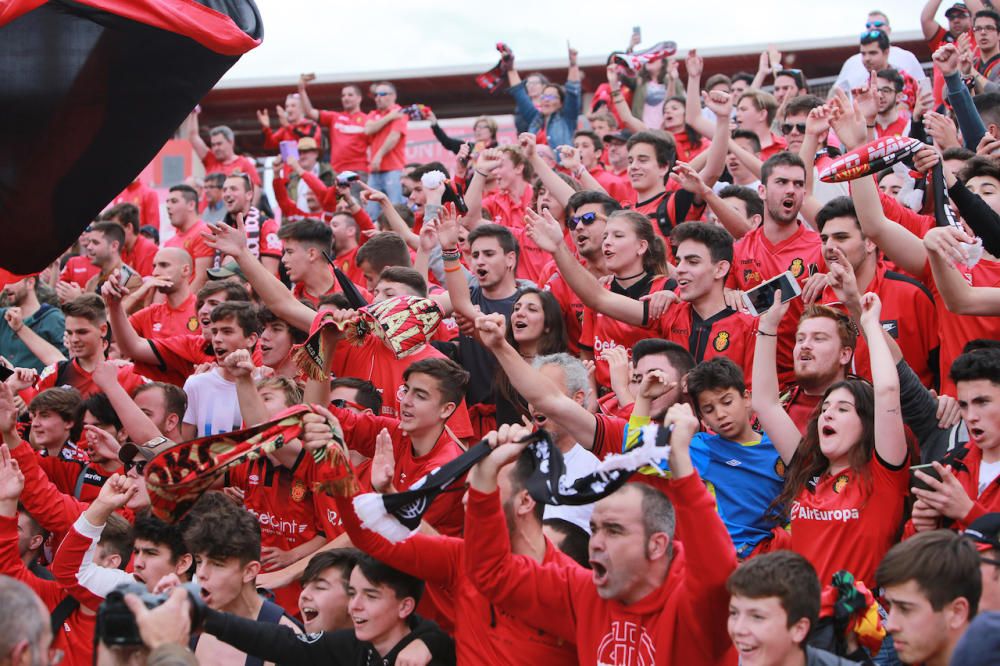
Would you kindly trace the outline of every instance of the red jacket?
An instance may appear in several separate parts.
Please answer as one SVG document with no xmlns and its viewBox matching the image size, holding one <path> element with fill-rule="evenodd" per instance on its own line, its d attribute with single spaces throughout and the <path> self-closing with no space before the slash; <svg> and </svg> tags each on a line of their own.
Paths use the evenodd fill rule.
<svg viewBox="0 0 1000 666">
<path fill-rule="evenodd" d="M 498 491 L 487 495 L 470 489 L 466 517 L 466 539 L 469 550 L 477 555 L 466 560 L 467 571 L 479 589 L 495 603 L 516 610 L 519 619 L 577 644 L 580 665 L 615 664 L 619 666 L 676 665 L 698 665 L 734 661 L 727 658 L 731 645 L 727 630 L 729 596 L 724 584 L 736 565 L 735 550 L 710 496 L 697 473 L 665 484 L 664 490 L 676 508 L 677 531 L 684 535 L 684 543 L 673 542 L 673 558 L 662 586 L 631 606 L 601 598 L 594 587 L 590 571 L 580 568 L 555 568 L 512 556 Z"/>
<path fill-rule="evenodd" d="M 427 598 L 454 628 L 457 662 L 463 664 L 479 664 L 485 666 L 505 666 L 518 663 L 556 666 L 577 663 L 576 650 L 571 642 L 548 634 L 495 606 L 475 588 L 467 573 L 465 542 L 461 538 L 415 534 L 401 543 L 393 544 L 372 531 L 362 528 L 348 498 L 336 497 L 346 530 L 354 545 L 382 562 L 422 579 L 427 583 Z M 544 566 L 560 569 L 566 568 L 579 569 L 578 565 L 546 540 Z M 514 560 L 528 560 L 527 556 L 513 555 Z"/>
</svg>

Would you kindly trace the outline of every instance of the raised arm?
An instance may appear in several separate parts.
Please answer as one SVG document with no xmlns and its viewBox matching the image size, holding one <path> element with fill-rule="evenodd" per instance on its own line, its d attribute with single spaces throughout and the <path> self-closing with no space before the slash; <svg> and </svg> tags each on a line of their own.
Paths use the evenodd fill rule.
<svg viewBox="0 0 1000 666">
<path fill-rule="evenodd" d="M 941 0 L 927 0 L 921 12 L 920 18 L 921 26 L 925 40 L 931 40 L 937 33 L 941 26 L 936 20 L 936 14 L 941 4 Z"/>
<path fill-rule="evenodd" d="M 566 145 L 558 146 L 557 150 L 559 157 L 561 166 L 570 171 L 574 179 L 579 182 L 583 189 L 607 193 L 605 189 L 583 165 L 580 161 L 579 153 L 575 147 Z"/>
<path fill-rule="evenodd" d="M 365 182 L 358 181 L 362 189 L 360 196 L 364 202 L 375 202 L 379 204 L 391 231 L 399 235 L 406 243 L 408 247 L 416 250 L 419 246 L 419 238 L 406 223 L 392 204 L 386 194 L 369 186 Z"/>
<path fill-rule="evenodd" d="M 785 463 L 790 463 L 800 443 L 802 436 L 797 426 L 781 405 L 779 398 L 776 353 L 779 325 L 788 308 L 788 303 L 780 304 L 780 294 L 776 294 L 773 306 L 760 317 L 752 366 L 752 394 L 751 403 L 761 425 Z"/>
<path fill-rule="evenodd" d="M 128 294 L 127 288 L 120 286 L 116 269 L 102 287 L 102 295 L 107 308 L 109 324 L 114 338 L 121 352 L 135 362 L 155 366 L 159 366 L 161 362 L 148 339 L 142 338 L 134 329 L 122 304 L 122 297 Z"/>
<path fill-rule="evenodd" d="M 316 79 L 315 74 L 311 73 L 304 73 L 300 75 L 298 85 L 298 91 L 304 114 L 308 117 L 315 121 L 319 121 L 320 111 L 314 108 L 307 92 L 307 84 Z"/>
<path fill-rule="evenodd" d="M 881 301 L 876 293 L 866 293 L 862 299 L 861 327 L 869 347 L 870 361 L 874 390 L 875 413 L 874 418 L 875 449 L 880 458 L 890 465 L 899 467 L 907 460 L 907 447 L 900 405 L 900 389 L 899 378 L 879 315 L 881 311 Z"/>
<path fill-rule="evenodd" d="M 149 417 L 141 410 L 128 393 L 119 383 L 117 377 L 117 366 L 106 361 L 102 361 L 97 364 L 92 374 L 92 379 L 95 384 L 107 397 L 130 439 L 134 442 L 141 444 L 163 435 Z"/>
<path fill-rule="evenodd" d="M 4 313 L 5 320 L 12 331 L 45 366 L 51 365 L 66 359 L 62 351 L 56 346 L 24 324 L 21 307 L 8 307 Z"/>
<path fill-rule="evenodd" d="M 613 64 L 609 64 L 606 69 L 608 82 L 611 89 L 611 95 L 614 106 L 625 127 L 633 132 L 647 131 L 649 128 L 639 119 L 635 117 L 630 107 L 626 102 L 622 90 L 622 84 L 618 76 L 617 65 Z"/>
<path fill-rule="evenodd" d="M 470 298 L 469 285 L 461 266 L 458 239 L 458 223 L 453 204 L 448 204 L 441 209 L 440 218 L 437 226 L 439 239 L 443 254 L 445 278 L 445 286 L 448 292 L 451 311 L 460 315 L 471 321 L 475 319 L 478 313 Z M 447 305 L 441 301 L 438 301 L 441 306 Z"/>
<path fill-rule="evenodd" d="M 296 300 L 291 293 L 248 249 L 242 215 L 237 215 L 237 228 L 224 224 L 209 225 L 211 230 L 206 237 L 206 244 L 215 249 L 235 259 L 255 292 L 266 306 L 278 317 L 293 327 L 305 331 L 309 330 L 316 313 L 312 309 Z"/>
<path fill-rule="evenodd" d="M 730 116 L 732 109 L 732 96 L 727 93 L 715 91 L 707 93 L 705 99 L 706 105 L 716 116 L 715 131 L 714 136 L 720 140 L 713 140 L 708 150 L 704 152 L 705 158 L 705 164 L 700 171 L 703 180 L 710 186 L 715 184 L 724 171 L 728 145 L 727 139 L 730 135 Z"/>
<path fill-rule="evenodd" d="M 538 154 L 536 150 L 536 135 L 526 132 L 519 135 L 518 140 L 519 146 L 531 165 L 533 170 L 547 190 L 565 207 L 575 190 L 560 177 Z M 470 192 L 475 185 L 475 181 L 481 179 L 475 179 L 470 187 Z M 468 206 L 468 192 L 465 199 Z M 480 183 L 480 194 L 482 189 L 482 183 Z"/>
<path fill-rule="evenodd" d="M 188 117 L 188 139 L 200 160 L 204 160 L 209 152 L 209 148 L 200 135 L 199 114 L 199 110 L 191 111 Z"/>
<path fill-rule="evenodd" d="M 249 351 L 245 350 L 235 350 L 226 356 L 221 363 L 235 379 L 239 409 L 246 428 L 268 421 L 269 417 L 266 406 L 256 388 L 253 377 L 255 367 Z"/>
<path fill-rule="evenodd" d="M 690 49 L 685 61 L 687 73 L 687 92 L 685 104 L 685 122 L 704 136 L 711 138 L 715 137 L 715 125 L 702 115 L 701 100 L 701 80 L 704 64 L 703 59 L 697 54 L 695 49 Z"/>
<path fill-rule="evenodd" d="M 702 179 L 700 174 L 690 166 L 682 162 L 677 162 L 669 178 L 678 182 L 686 190 L 693 193 L 697 199 L 702 199 L 715 214 L 721 224 L 735 239 L 739 239 L 752 229 L 752 224 L 739 211 L 719 197 Z"/>
<path fill-rule="evenodd" d="M 529 234 L 539 247 L 553 255 L 563 278 L 574 292 L 580 297 L 584 305 L 596 311 L 629 324 L 640 326 L 645 324 L 645 306 L 643 302 L 610 291 L 602 287 L 595 277 L 581 265 L 571 252 L 564 239 L 560 227 L 547 211 L 540 215 L 528 210 L 525 219 Z"/>
<path fill-rule="evenodd" d="M 951 227 L 937 227 L 930 230 L 923 239 L 936 287 L 948 310 L 954 313 L 963 315 L 996 316 L 1000 315 L 1000 289 L 992 287 L 974 287 L 969 285 L 955 261 L 963 262 L 967 260 L 968 250 L 959 243 L 969 243 L 973 240 L 962 231 Z"/>
<path fill-rule="evenodd" d="M 490 176 L 501 164 L 502 152 L 494 147 L 482 151 L 476 158 L 475 167 L 475 177 L 472 177 L 464 196 L 465 201 L 468 211 L 465 217 L 477 220 L 481 218 L 482 208 L 482 202 L 486 181 Z"/>
</svg>

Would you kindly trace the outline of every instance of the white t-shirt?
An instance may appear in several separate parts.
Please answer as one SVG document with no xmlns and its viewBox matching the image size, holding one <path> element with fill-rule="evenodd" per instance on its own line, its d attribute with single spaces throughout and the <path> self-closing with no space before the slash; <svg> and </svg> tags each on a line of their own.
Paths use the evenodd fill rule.
<svg viewBox="0 0 1000 666">
<path fill-rule="evenodd" d="M 566 477 L 570 482 L 589 474 L 598 466 L 599 460 L 594 454 L 579 444 L 575 444 L 573 448 L 563 454 L 566 471 Z M 590 534 L 589 522 L 593 508 L 593 504 L 580 506 L 556 506 L 546 505 L 543 516 L 544 520 L 556 518 L 565 520 L 580 527 Z"/>
<path fill-rule="evenodd" d="M 918 84 L 922 81 L 928 79 L 917 58 L 912 52 L 895 46 L 890 46 L 888 61 L 889 65 L 895 69 L 904 71 L 912 77 Z M 845 61 L 834 85 L 839 85 L 845 80 L 851 89 L 861 87 L 868 79 L 869 75 L 865 67 L 860 53 L 856 53 Z"/>
<path fill-rule="evenodd" d="M 186 381 L 183 388 L 188 398 L 188 404 L 183 419 L 183 423 L 195 425 L 198 438 L 234 431 L 242 428 L 242 421 L 237 394 L 236 384 L 222 378 L 220 369 L 215 368 L 207 372 L 191 376 Z"/>
<path fill-rule="evenodd" d="M 989 463 L 981 460 L 980 464 L 978 484 L 978 494 L 981 495 L 987 488 L 1000 474 L 1000 461 Z"/>
</svg>

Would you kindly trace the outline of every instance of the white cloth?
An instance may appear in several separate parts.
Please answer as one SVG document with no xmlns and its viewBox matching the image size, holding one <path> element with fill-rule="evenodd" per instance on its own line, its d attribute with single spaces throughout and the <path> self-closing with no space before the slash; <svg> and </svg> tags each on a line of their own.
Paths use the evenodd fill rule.
<svg viewBox="0 0 1000 666">
<path fill-rule="evenodd" d="M 242 420 L 237 393 L 236 384 L 223 379 L 220 369 L 214 368 L 208 372 L 191 376 L 186 381 L 183 388 L 188 398 L 188 404 L 183 419 L 183 423 L 195 425 L 198 438 L 239 430 L 242 426 Z"/>
<path fill-rule="evenodd" d="M 598 458 L 591 452 L 579 444 L 575 444 L 573 448 L 563 454 L 563 458 L 566 470 L 565 478 L 569 481 L 574 481 L 593 472 L 599 464 Z M 554 519 L 563 519 L 580 527 L 590 534 L 590 527 L 589 522 L 594 505 L 572 506 L 564 505 L 556 506 L 546 505 L 543 516 L 543 520 Z"/>
<path fill-rule="evenodd" d="M 898 70 L 906 71 L 918 84 L 927 79 L 918 59 L 912 52 L 895 46 L 890 46 L 888 61 L 890 66 Z M 860 53 L 856 53 L 845 61 L 834 85 L 841 85 L 842 82 L 846 82 L 850 88 L 858 88 L 867 81 L 869 74 L 865 67 Z"/>
<path fill-rule="evenodd" d="M 1000 461 L 989 463 L 982 461 L 980 465 L 978 484 L 978 493 L 981 495 L 987 488 L 1000 474 Z"/>
</svg>

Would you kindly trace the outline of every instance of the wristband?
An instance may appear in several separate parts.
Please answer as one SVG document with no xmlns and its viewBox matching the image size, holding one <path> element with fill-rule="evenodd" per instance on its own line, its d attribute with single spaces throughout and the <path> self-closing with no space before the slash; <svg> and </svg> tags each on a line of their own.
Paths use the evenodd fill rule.
<svg viewBox="0 0 1000 666">
<path fill-rule="evenodd" d="M 461 252 L 457 250 L 452 251 L 442 251 L 442 260 L 446 262 L 459 262 L 461 259 Z"/>
<path fill-rule="evenodd" d="M 761 330 L 758 330 L 757 333 L 758 336 L 774 337 L 776 338 L 777 337 L 777 333 L 771 333 L 765 332 Z"/>
<path fill-rule="evenodd" d="M 475 169 L 475 172 L 483 177 L 488 179 L 489 175 L 477 169 Z"/>
<path fill-rule="evenodd" d="M 453 272 L 460 271 L 462 268 L 461 264 L 457 264 L 453 266 L 447 266 L 444 268 L 444 272 L 448 273 Z"/>
<path fill-rule="evenodd" d="M 872 129 L 876 128 L 876 124 L 866 124 L 866 127 L 870 129 Z"/>
</svg>

